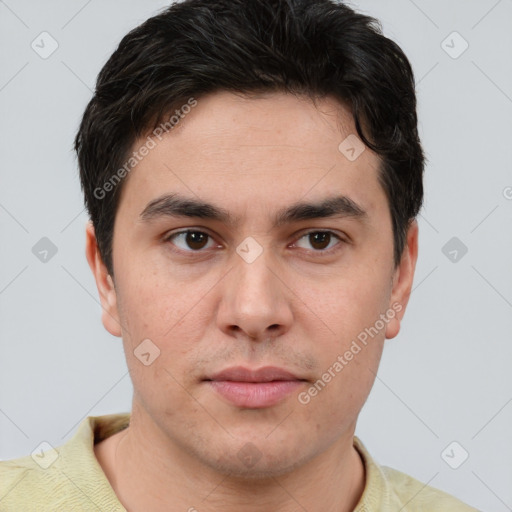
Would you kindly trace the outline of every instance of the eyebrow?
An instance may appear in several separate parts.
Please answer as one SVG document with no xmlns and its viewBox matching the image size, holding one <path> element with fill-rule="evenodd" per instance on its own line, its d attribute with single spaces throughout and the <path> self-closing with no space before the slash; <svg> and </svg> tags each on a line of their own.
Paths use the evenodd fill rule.
<svg viewBox="0 0 512 512">
<path fill-rule="evenodd" d="M 149 222 L 158 218 L 167 217 L 181 217 L 198 218 L 221 222 L 230 226 L 235 226 L 238 220 L 233 217 L 229 211 L 221 207 L 175 193 L 164 195 L 149 202 L 139 216 L 142 222 Z M 366 211 L 349 197 L 342 195 L 324 199 L 318 202 L 298 202 L 278 211 L 273 219 L 273 226 L 277 227 L 299 221 L 323 218 L 353 218 L 363 220 L 368 216 Z"/>
</svg>

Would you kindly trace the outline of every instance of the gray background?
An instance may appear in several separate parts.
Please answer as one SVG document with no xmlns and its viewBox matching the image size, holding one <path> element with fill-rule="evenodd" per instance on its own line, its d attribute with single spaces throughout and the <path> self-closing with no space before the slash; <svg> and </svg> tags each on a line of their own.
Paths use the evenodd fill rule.
<svg viewBox="0 0 512 512">
<path fill-rule="evenodd" d="M 413 292 L 399 337 L 387 341 L 379 373 L 355 432 L 377 460 L 455 495 L 479 509 L 498 512 L 512 510 L 512 347 L 510 343 L 512 328 L 512 0 L 451 1 L 401 0 L 361 0 L 350 4 L 382 21 L 385 34 L 401 45 L 413 64 L 418 86 L 420 133 L 428 158 L 425 205 L 420 218 L 420 252 Z M 0 230 L 0 459 L 30 454 L 43 440 L 57 447 L 71 437 L 83 417 L 130 410 L 132 389 L 120 340 L 109 335 L 102 327 L 96 288 L 84 256 L 85 214 L 71 145 L 81 114 L 90 98 L 96 75 L 123 35 L 169 2 L 161 1 L 0 1 Z M 58 250 L 43 263 L 31 251 L 41 237 L 48 237 Z M 44 31 L 57 41 L 58 49 L 45 60 L 31 48 L 32 40 L 47 51 L 52 43 Z M 460 463 L 465 449 L 470 457 L 456 469 L 448 466 Z M 458 445 L 443 452 L 455 440 Z"/>
</svg>

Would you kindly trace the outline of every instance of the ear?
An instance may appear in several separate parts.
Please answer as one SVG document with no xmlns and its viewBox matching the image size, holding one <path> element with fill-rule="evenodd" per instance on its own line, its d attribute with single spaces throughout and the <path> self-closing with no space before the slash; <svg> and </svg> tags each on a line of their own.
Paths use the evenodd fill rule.
<svg viewBox="0 0 512 512">
<path fill-rule="evenodd" d="M 86 227 L 86 257 L 96 282 L 102 308 L 102 322 L 107 331 L 115 336 L 121 337 L 122 333 L 117 304 L 117 298 L 114 283 L 101 257 L 96 238 L 93 224 L 89 221 Z"/>
<path fill-rule="evenodd" d="M 404 315 L 410 297 L 418 254 L 418 224 L 416 220 L 413 220 L 409 227 L 407 234 L 407 244 L 403 252 L 399 266 L 395 270 L 393 278 L 393 285 L 389 307 L 396 313 L 394 318 L 387 323 L 386 332 L 386 339 L 394 338 L 399 333 L 400 327 L 400 323 Z"/>
</svg>

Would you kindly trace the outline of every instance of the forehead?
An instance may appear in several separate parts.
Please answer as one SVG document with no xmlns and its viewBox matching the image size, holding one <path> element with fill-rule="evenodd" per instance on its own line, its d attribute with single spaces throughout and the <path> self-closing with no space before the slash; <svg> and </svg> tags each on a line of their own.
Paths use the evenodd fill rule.
<svg viewBox="0 0 512 512">
<path fill-rule="evenodd" d="M 140 213 L 146 204 L 166 193 L 178 192 L 189 197 L 201 198 L 217 205 L 233 207 L 243 211 L 257 204 L 266 205 L 271 209 L 306 198 L 317 201 L 342 193 L 369 211 L 378 199 L 384 197 L 377 178 L 379 158 L 357 139 L 353 118 L 347 108 L 333 98 L 317 99 L 314 104 L 311 99 L 283 93 L 274 93 L 245 97 L 226 92 L 219 92 L 197 99 L 197 105 L 180 118 L 173 128 L 158 139 L 150 134 L 155 145 L 130 173 L 125 196 L 130 206 L 136 205 Z M 147 139 L 141 139 L 134 145 L 134 151 L 141 147 Z"/>
</svg>

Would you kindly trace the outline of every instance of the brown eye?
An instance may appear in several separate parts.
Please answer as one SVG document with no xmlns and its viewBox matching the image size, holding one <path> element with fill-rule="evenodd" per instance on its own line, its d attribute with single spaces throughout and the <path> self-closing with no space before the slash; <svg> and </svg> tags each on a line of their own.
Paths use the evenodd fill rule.
<svg viewBox="0 0 512 512">
<path fill-rule="evenodd" d="M 304 234 L 299 240 L 296 245 L 304 248 L 309 249 L 308 247 L 304 247 L 300 244 L 302 240 L 307 240 L 307 243 L 312 247 L 314 252 L 328 252 L 333 247 L 339 244 L 333 244 L 336 240 L 341 241 L 343 240 L 340 237 L 334 233 L 329 231 L 311 231 L 311 232 Z"/>
<path fill-rule="evenodd" d="M 177 246 L 181 250 L 189 252 L 197 252 L 206 247 L 208 242 L 211 237 L 207 233 L 199 231 L 189 230 L 178 232 L 168 236 L 164 241 L 170 242 Z"/>
<path fill-rule="evenodd" d="M 308 235 L 311 243 L 314 248 L 319 250 L 323 250 L 328 246 L 331 239 L 331 234 L 324 232 L 319 232 L 317 233 L 312 233 Z"/>
<path fill-rule="evenodd" d="M 186 233 L 185 239 L 185 243 L 191 248 L 196 249 L 202 249 L 206 244 L 208 237 L 206 233 L 190 231 Z"/>
</svg>

